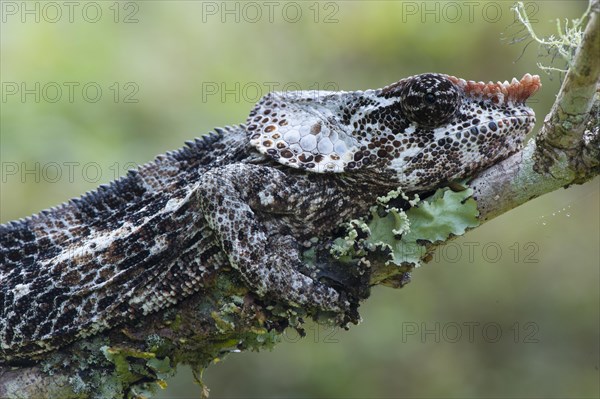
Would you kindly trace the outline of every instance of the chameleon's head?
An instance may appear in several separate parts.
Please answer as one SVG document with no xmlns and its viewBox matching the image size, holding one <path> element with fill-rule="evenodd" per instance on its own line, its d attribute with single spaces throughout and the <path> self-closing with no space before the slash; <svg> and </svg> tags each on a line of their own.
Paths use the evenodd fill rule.
<svg viewBox="0 0 600 399">
<path fill-rule="evenodd" d="M 431 189 L 448 180 L 469 176 L 519 150 L 527 133 L 533 128 L 535 121 L 534 111 L 525 104 L 525 100 L 539 89 L 541 84 L 538 76 L 525 75 L 520 81 L 489 83 L 467 81 L 448 75 L 428 73 L 407 78 L 381 89 L 362 92 L 308 92 L 270 93 L 259 102 L 248 118 L 248 130 L 250 141 L 259 151 L 286 165 L 318 173 L 331 172 L 349 172 L 362 169 L 387 169 L 397 176 L 398 184 L 407 191 Z"/>
<path fill-rule="evenodd" d="M 397 173 L 403 187 L 414 189 L 424 189 L 433 188 L 441 182 L 471 175 L 507 157 L 520 150 L 526 134 L 530 132 L 535 123 L 535 115 L 532 109 L 525 104 L 526 100 L 541 87 L 539 76 L 525 75 L 520 81 L 488 83 L 469 81 L 446 75 L 429 73 L 415 76 L 402 80 L 379 91 L 378 96 L 383 99 L 379 107 L 386 122 L 379 123 L 379 131 L 389 133 L 383 136 L 386 145 L 379 144 L 378 157 L 388 157 L 390 167 Z M 393 131 L 394 139 L 390 135 Z"/>
</svg>

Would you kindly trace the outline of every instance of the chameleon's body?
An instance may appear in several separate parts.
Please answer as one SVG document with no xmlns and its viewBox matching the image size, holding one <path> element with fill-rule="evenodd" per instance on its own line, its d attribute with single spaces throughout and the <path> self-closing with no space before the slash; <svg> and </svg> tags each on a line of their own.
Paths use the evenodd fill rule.
<svg viewBox="0 0 600 399">
<path fill-rule="evenodd" d="M 377 197 L 399 186 L 408 192 L 429 190 L 452 179 L 469 176 L 517 151 L 536 120 L 532 111 L 523 102 L 540 87 L 539 77 L 527 75 L 519 82 L 490 84 L 469 82 L 445 75 L 427 74 L 404 79 L 383 89 L 363 92 L 275 93 L 265 96 L 250 115 L 246 124 L 216 131 L 129 173 L 126 177 L 72 201 L 29 218 L 0 226 L 0 363 L 43 352 L 173 305 L 203 288 L 203 276 L 230 266 L 237 270 L 250 289 L 258 295 L 310 308 L 345 313 L 350 305 L 344 294 L 298 271 L 305 270 L 299 257 L 300 243 L 314 236 L 325 236 L 346 221 L 365 214 Z"/>
</svg>

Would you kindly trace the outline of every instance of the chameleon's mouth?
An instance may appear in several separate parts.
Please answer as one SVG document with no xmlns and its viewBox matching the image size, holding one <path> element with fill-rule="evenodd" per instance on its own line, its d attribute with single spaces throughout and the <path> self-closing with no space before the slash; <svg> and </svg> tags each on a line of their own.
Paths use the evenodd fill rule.
<svg viewBox="0 0 600 399">
<path fill-rule="evenodd" d="M 519 80 L 513 78 L 511 82 L 506 81 L 493 83 L 491 81 L 487 83 L 482 82 L 468 81 L 452 76 L 448 77 L 452 82 L 464 90 L 466 94 L 475 99 L 479 99 L 483 100 L 487 99 L 497 104 L 510 104 L 523 103 L 542 87 L 539 75 L 531 75 L 527 73 Z"/>
</svg>

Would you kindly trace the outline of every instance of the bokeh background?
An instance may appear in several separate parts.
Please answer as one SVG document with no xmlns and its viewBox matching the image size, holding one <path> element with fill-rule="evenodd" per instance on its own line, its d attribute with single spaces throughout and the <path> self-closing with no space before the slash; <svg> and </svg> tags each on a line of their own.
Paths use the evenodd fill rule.
<svg viewBox="0 0 600 399">
<path fill-rule="evenodd" d="M 6 222 L 58 204 L 125 173 L 130 166 L 144 162 L 218 126 L 243 122 L 253 103 L 270 89 L 332 89 L 353 90 L 381 87 L 408 75 L 430 71 L 443 72 L 474 80 L 505 80 L 528 72 L 542 74 L 535 64 L 552 62 L 535 44 L 508 44 L 523 33 L 510 8 L 513 2 L 410 2 L 388 1 L 282 2 L 157 1 L 138 2 L 1 2 L 1 163 L 0 222 Z M 232 354 L 203 373 L 213 398 L 285 397 L 304 398 L 500 397 L 599 398 L 599 230 L 599 180 L 545 195 L 469 233 L 413 274 L 413 282 L 400 291 L 377 287 L 361 311 L 364 322 L 346 332 L 308 325 L 308 336 L 301 341 L 293 331 L 271 352 Z M 527 2 L 535 30 L 542 35 L 555 33 L 555 18 L 575 18 L 585 10 L 586 1 Z M 182 367 L 159 398 L 197 398 L 200 391 L 188 369 Z M 543 89 L 532 102 L 540 122 L 548 111 L 559 88 L 559 75 L 542 75 Z"/>
</svg>

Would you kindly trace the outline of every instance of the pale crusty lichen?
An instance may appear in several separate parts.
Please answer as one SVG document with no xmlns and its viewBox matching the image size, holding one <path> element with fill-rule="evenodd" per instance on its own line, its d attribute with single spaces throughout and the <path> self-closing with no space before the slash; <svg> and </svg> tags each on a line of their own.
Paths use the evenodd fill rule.
<svg viewBox="0 0 600 399">
<path fill-rule="evenodd" d="M 574 57 L 583 40 L 583 30 L 590 14 L 592 2 L 589 2 L 587 9 L 581 17 L 572 20 L 564 19 L 564 25 L 561 25 L 561 19 L 556 19 L 557 34 L 544 38 L 539 37 L 535 32 L 526 10 L 526 5 L 522 2 L 517 2 L 512 8 L 517 18 L 526 29 L 531 38 L 548 52 L 554 60 L 556 55 L 560 56 L 567 64 L 567 68 L 563 69 L 544 65 L 541 63 L 536 63 L 539 68 L 548 73 L 554 71 L 566 73 L 573 64 Z"/>
</svg>

